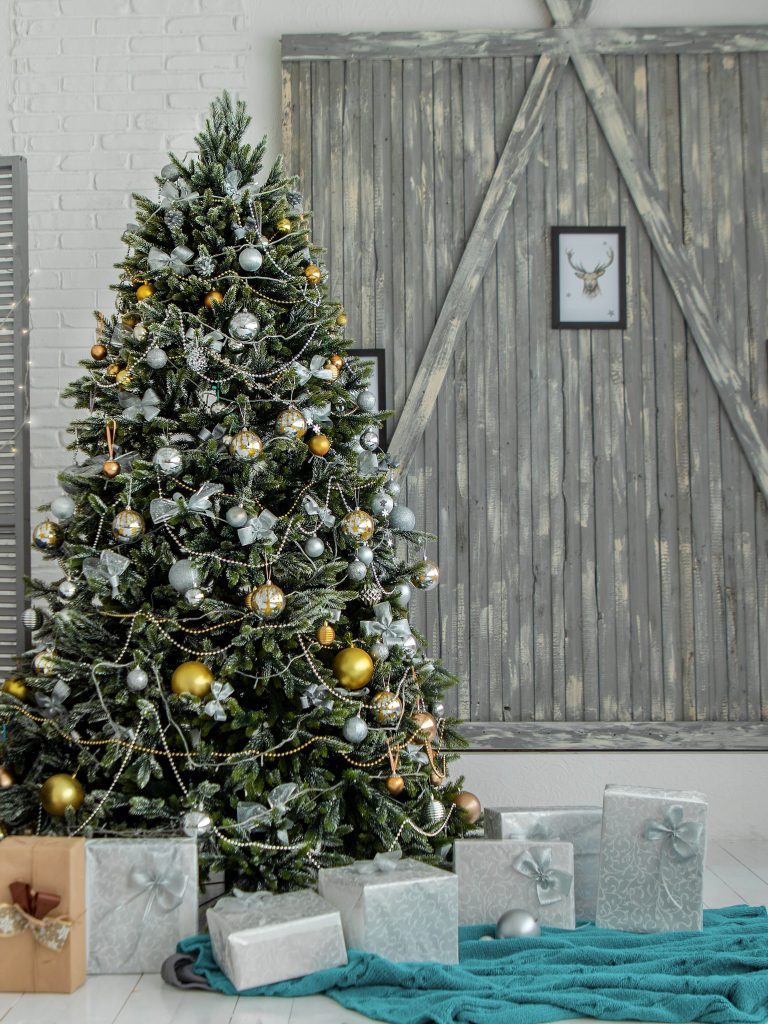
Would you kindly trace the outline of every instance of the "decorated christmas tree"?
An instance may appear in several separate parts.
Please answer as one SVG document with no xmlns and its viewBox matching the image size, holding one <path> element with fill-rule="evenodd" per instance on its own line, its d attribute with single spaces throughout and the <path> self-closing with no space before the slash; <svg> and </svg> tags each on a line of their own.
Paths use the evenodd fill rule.
<svg viewBox="0 0 768 1024">
<path fill-rule="evenodd" d="M 411 855 L 440 858 L 448 839 L 467 831 L 480 814 L 478 801 L 447 778 L 448 751 L 461 745 L 441 702 L 452 680 L 408 626 L 411 593 L 433 589 L 439 577 L 411 511 L 399 502 L 398 474 L 379 445 L 381 418 L 368 385 L 369 364 L 346 355 L 345 312 L 327 294 L 321 251 L 311 245 L 301 196 L 279 159 L 261 184 L 257 179 L 265 146 L 244 143 L 249 116 L 226 95 L 213 104 L 193 159 L 172 159 L 160 172 L 158 198 L 136 196 L 137 223 L 127 226 L 114 315 L 97 314 L 97 336 L 82 376 L 64 392 L 85 414 L 72 425 L 74 464 L 60 475 L 62 490 L 33 532 L 33 542 L 64 574 L 57 583 L 32 582 L 27 622 L 34 644 L 0 694 L 2 779 L 0 820 L 9 832 L 86 834 L 186 832 L 199 837 L 202 862 L 253 888 L 289 889 L 311 883 L 317 868 L 399 847 Z"/>
</svg>

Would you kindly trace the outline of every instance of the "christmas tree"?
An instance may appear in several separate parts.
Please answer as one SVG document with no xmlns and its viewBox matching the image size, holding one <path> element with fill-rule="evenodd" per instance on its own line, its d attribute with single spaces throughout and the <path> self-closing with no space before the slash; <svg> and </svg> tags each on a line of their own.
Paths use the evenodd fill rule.
<svg viewBox="0 0 768 1024">
<path fill-rule="evenodd" d="M 413 588 L 430 591 L 439 578 L 410 510 L 398 502 L 396 471 L 379 446 L 380 415 L 368 384 L 369 364 L 345 355 L 344 311 L 327 296 L 321 251 L 310 244 L 302 198 L 279 159 L 261 185 L 257 180 L 265 147 L 243 142 L 249 120 L 243 104 L 225 96 L 214 102 L 193 159 L 172 159 L 160 172 L 158 199 L 136 196 L 137 223 L 127 226 L 114 315 L 97 314 L 97 336 L 82 376 L 64 392 L 88 413 L 72 425 L 75 464 L 58 477 L 63 489 L 33 531 L 33 541 L 65 574 L 59 583 L 31 582 L 34 605 L 26 612 L 34 643 L 0 696 L 5 787 L 0 792 L 0 821 L 12 832 L 88 834 L 179 832 L 199 836 L 203 863 L 250 887 L 289 889 L 311 883 L 316 869 L 397 847 L 412 855 L 435 858 L 480 815 L 477 800 L 446 777 L 448 750 L 462 745 L 440 703 L 453 678 L 426 654 L 406 615 Z"/>
</svg>

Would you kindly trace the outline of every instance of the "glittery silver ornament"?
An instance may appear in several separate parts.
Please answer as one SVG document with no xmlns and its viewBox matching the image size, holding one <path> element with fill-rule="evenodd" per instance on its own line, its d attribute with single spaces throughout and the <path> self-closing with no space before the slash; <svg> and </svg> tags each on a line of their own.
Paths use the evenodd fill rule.
<svg viewBox="0 0 768 1024">
<path fill-rule="evenodd" d="M 355 559 L 348 565 L 347 574 L 350 579 L 355 582 L 361 582 L 366 576 L 367 572 L 367 568 L 362 561 Z"/>
<path fill-rule="evenodd" d="M 510 909 L 501 915 L 496 924 L 495 934 L 497 939 L 503 939 L 517 937 L 535 937 L 541 935 L 541 929 L 537 920 L 529 911 L 522 909 Z"/>
<path fill-rule="evenodd" d="M 73 516 L 75 509 L 75 503 L 69 495 L 60 495 L 52 500 L 50 508 L 51 513 L 61 522 L 65 522 Z"/>
<path fill-rule="evenodd" d="M 184 215 L 182 211 L 174 208 L 167 211 L 164 216 L 164 221 L 167 227 L 173 230 L 181 227 L 184 222 Z"/>
<path fill-rule="evenodd" d="M 72 580 L 66 579 L 59 583 L 58 592 L 61 597 L 66 600 L 70 599 L 75 596 L 77 589 L 76 585 Z"/>
<path fill-rule="evenodd" d="M 157 347 L 153 347 L 148 350 L 144 358 L 151 369 L 161 369 L 168 363 L 168 357 L 165 351 Z"/>
<path fill-rule="evenodd" d="M 362 448 L 368 451 L 373 451 L 379 446 L 379 436 L 378 431 L 373 428 L 366 428 L 360 436 L 359 441 Z"/>
<path fill-rule="evenodd" d="M 371 511 L 375 517 L 386 518 L 391 513 L 394 506 L 394 499 L 384 491 L 380 491 L 375 494 L 371 500 Z"/>
<path fill-rule="evenodd" d="M 356 715 L 347 719 L 344 724 L 342 730 L 343 736 L 345 740 L 350 743 L 360 743 L 367 737 L 369 729 L 367 723 L 360 716 Z"/>
<path fill-rule="evenodd" d="M 192 344 L 187 348 L 186 355 L 186 363 L 189 369 L 196 373 L 202 373 L 208 368 L 209 356 L 207 351 L 201 344 Z"/>
<path fill-rule="evenodd" d="M 393 591 L 389 596 L 390 603 L 399 608 L 404 608 L 408 607 L 412 594 L 411 586 L 405 582 L 401 582 L 394 585 Z"/>
<path fill-rule="evenodd" d="M 184 594 L 185 601 L 192 607 L 197 607 L 202 603 L 205 598 L 205 594 L 203 590 L 198 587 L 194 587 L 187 590 Z"/>
<path fill-rule="evenodd" d="M 385 661 L 389 655 L 389 648 L 382 642 L 377 641 L 372 643 L 369 649 L 369 653 L 374 660 L 375 661 Z"/>
<path fill-rule="evenodd" d="M 367 545 L 362 545 L 356 549 L 356 558 L 366 566 L 370 566 L 373 562 L 374 558 L 374 551 Z"/>
<path fill-rule="evenodd" d="M 325 549 L 325 542 L 320 538 L 315 536 L 307 539 L 304 545 L 304 550 L 308 557 L 315 559 L 320 557 L 323 553 Z"/>
<path fill-rule="evenodd" d="M 256 337 L 260 328 L 259 320 L 254 314 L 247 311 L 241 311 L 233 316 L 229 323 L 229 332 L 233 338 L 242 341 L 249 341 Z"/>
<path fill-rule="evenodd" d="M 410 532 L 414 530 L 416 523 L 416 519 L 415 515 L 411 509 L 404 505 L 396 505 L 391 512 L 389 519 L 389 528 L 404 532 Z"/>
<path fill-rule="evenodd" d="M 366 412 L 373 412 L 376 408 L 377 402 L 375 394 L 367 388 L 362 390 L 357 394 L 356 399 L 358 405 L 360 409 Z"/>
<path fill-rule="evenodd" d="M 158 449 L 155 453 L 152 460 L 154 465 L 165 475 L 176 475 L 181 471 L 183 464 L 183 459 L 180 450 L 171 446 L 165 446 Z"/>
<path fill-rule="evenodd" d="M 447 813 L 445 806 L 438 800 L 434 799 L 430 799 L 426 811 L 426 820 L 431 825 L 436 825 L 443 821 L 446 817 Z"/>
<path fill-rule="evenodd" d="M 182 829 L 187 836 L 196 838 L 207 834 L 213 825 L 210 816 L 205 812 L 196 810 L 188 812 L 184 815 L 182 822 Z"/>
<path fill-rule="evenodd" d="M 137 324 L 133 330 L 133 335 L 136 340 L 140 342 L 145 341 L 148 336 L 148 331 L 146 327 L 142 324 Z"/>
<path fill-rule="evenodd" d="M 200 254 L 194 263 L 194 268 L 197 275 L 204 278 L 210 277 L 213 275 L 215 268 L 214 260 L 207 254 Z"/>
<path fill-rule="evenodd" d="M 190 559 L 182 559 L 173 563 L 168 572 L 168 580 L 170 585 L 178 592 L 182 594 L 191 589 L 199 586 L 200 578 L 199 572 Z"/>
<path fill-rule="evenodd" d="M 257 249 L 253 247 L 248 247 L 241 250 L 238 257 L 238 261 L 242 269 L 249 273 L 256 273 L 262 265 L 263 259 L 262 253 Z"/>
<path fill-rule="evenodd" d="M 168 181 L 175 181 L 180 177 L 180 172 L 174 164 L 170 163 L 161 168 L 160 174 L 162 178 Z"/>
<path fill-rule="evenodd" d="M 33 607 L 28 607 L 22 614 L 22 622 L 25 628 L 29 630 L 34 630 L 40 627 L 42 617 L 37 609 Z"/>
<path fill-rule="evenodd" d="M 445 707 L 444 703 L 440 701 L 437 701 L 432 704 L 431 710 L 434 718 L 439 719 L 445 717 Z"/>
<path fill-rule="evenodd" d="M 225 516 L 227 524 L 236 529 L 242 528 L 248 521 L 249 516 L 245 509 L 240 506 L 232 506 L 226 511 Z"/>
<path fill-rule="evenodd" d="M 131 691 L 136 692 L 143 691 L 148 685 L 149 681 L 149 677 L 146 671 L 138 667 L 136 667 L 129 671 L 126 677 L 126 684 Z"/>
<path fill-rule="evenodd" d="M 384 490 L 394 498 L 396 499 L 401 493 L 401 485 L 396 479 L 392 478 L 385 482 L 384 486 Z"/>
</svg>

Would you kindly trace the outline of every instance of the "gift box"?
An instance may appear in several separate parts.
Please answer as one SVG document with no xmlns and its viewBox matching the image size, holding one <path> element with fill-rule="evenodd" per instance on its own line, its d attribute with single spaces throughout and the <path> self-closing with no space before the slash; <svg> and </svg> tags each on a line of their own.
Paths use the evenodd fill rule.
<svg viewBox="0 0 768 1024">
<path fill-rule="evenodd" d="M 88 840 L 86 844 L 86 865 L 88 920 L 88 970 L 89 974 L 158 973 L 164 960 L 175 952 L 178 941 L 198 931 L 198 894 L 197 843 L 191 837 L 168 838 L 116 838 Z"/>
<path fill-rule="evenodd" d="M 574 865 L 572 844 L 561 842 L 542 842 L 509 839 L 505 840 L 457 840 L 454 845 L 454 868 L 459 884 L 459 919 L 461 924 L 494 924 L 504 912 L 513 909 L 527 910 L 537 918 L 541 924 L 567 929 L 575 928 L 573 884 Z"/>
<path fill-rule="evenodd" d="M 399 852 L 378 855 L 371 861 L 361 861 L 347 867 L 323 869 L 319 872 L 318 891 L 340 911 L 347 947 L 374 953 L 395 962 L 416 961 L 458 963 L 458 898 L 457 880 L 453 874 L 418 861 L 401 858 Z"/>
<path fill-rule="evenodd" d="M 485 836 L 489 839 L 521 839 L 570 842 L 574 849 L 574 902 L 576 919 L 594 921 L 596 912 L 602 813 L 602 808 L 597 806 L 574 806 L 568 807 L 488 808 L 484 810 Z"/>
<path fill-rule="evenodd" d="M 705 855 L 707 802 L 703 793 L 617 786 L 609 786 L 605 789 L 596 922 L 598 926 L 636 932 L 701 930 L 703 921 L 703 875 Z"/>
<path fill-rule="evenodd" d="M 70 993 L 84 983 L 86 974 L 85 879 L 85 846 L 82 838 L 10 836 L 0 842 L 0 955 L 3 959 L 0 974 L 0 991 L 52 993 Z"/>
<path fill-rule="evenodd" d="M 302 890 L 279 895 L 261 892 L 225 897 L 206 913 L 214 956 L 227 977 L 239 991 L 300 977 L 316 971 L 346 964 L 347 956 L 340 916 L 337 910 L 313 891 Z"/>
</svg>

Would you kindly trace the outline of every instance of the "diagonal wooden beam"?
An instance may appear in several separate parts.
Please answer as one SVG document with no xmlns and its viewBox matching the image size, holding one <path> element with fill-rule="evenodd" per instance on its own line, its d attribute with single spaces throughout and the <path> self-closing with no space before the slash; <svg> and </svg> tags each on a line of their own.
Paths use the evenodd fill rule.
<svg viewBox="0 0 768 1024">
<path fill-rule="evenodd" d="M 399 474 L 404 473 L 432 413 L 454 351 L 456 340 L 465 323 L 480 286 L 539 135 L 545 113 L 561 79 L 567 60 L 566 55 L 542 55 L 516 117 L 442 307 L 388 449 L 390 457 L 399 464 Z"/>
</svg>

